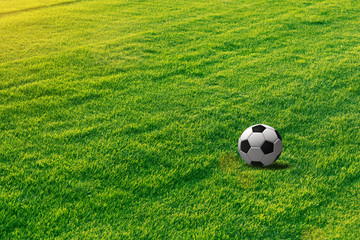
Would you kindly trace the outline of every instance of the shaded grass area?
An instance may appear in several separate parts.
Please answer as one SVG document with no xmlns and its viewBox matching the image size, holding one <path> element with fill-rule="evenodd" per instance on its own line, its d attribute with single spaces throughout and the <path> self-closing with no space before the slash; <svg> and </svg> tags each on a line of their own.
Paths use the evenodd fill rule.
<svg viewBox="0 0 360 240">
<path fill-rule="evenodd" d="M 270 1 L 176 1 L 108 1 L 87 1 L 4 16 L 0 20 L 0 47 L 5 50 L 0 56 L 0 237 L 6 239 L 42 238 L 121 239 L 288 239 L 354 238 L 358 235 L 359 217 L 359 103 L 360 88 L 358 50 L 359 25 L 358 4 L 345 1 L 274 2 Z M 243 130 L 254 123 L 264 123 L 275 127 L 284 137 L 284 150 L 277 163 L 267 169 L 247 167 L 237 154 L 237 140 Z"/>
</svg>

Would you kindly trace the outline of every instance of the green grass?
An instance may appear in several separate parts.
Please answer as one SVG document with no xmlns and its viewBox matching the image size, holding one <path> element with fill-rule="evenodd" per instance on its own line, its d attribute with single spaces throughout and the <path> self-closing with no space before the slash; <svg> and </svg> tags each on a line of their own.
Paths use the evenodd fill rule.
<svg viewBox="0 0 360 240">
<path fill-rule="evenodd" d="M 0 0 L 0 239 L 357 239 L 360 227 L 360 128 L 360 14 L 360 3 L 356 1 L 336 0 L 326 1 L 205 0 L 185 1 L 116 0 L 50 1 Z M 246 165 L 237 153 L 237 141 L 243 130 L 255 123 L 264 123 L 275 127 L 283 137 L 284 149 L 278 161 L 271 168 L 254 168 Z"/>
</svg>

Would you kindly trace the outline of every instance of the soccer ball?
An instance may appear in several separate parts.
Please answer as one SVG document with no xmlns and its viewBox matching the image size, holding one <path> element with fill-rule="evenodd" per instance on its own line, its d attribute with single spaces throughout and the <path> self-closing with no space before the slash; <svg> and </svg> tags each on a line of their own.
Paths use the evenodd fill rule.
<svg viewBox="0 0 360 240">
<path fill-rule="evenodd" d="M 255 166 L 266 166 L 270 165 L 276 161 L 280 155 L 283 147 L 281 135 L 272 127 L 264 124 L 258 124 L 248 127 L 242 134 L 239 139 L 238 146 L 238 150 L 240 155 L 244 161 L 250 165 Z"/>
</svg>

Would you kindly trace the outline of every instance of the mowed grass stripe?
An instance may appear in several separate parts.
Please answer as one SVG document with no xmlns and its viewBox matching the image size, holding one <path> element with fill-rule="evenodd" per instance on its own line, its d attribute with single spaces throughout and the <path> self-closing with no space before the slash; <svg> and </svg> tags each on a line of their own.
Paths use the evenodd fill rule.
<svg viewBox="0 0 360 240">
<path fill-rule="evenodd" d="M 55 3 L 47 5 L 33 6 L 34 7 L 23 8 L 21 9 L 3 12 L 0 12 L 0 17 L 2 16 L 14 14 L 27 12 L 39 10 L 40 9 L 49 8 L 61 6 L 76 3 L 81 1 L 83 0 L 78 0 L 76 1 L 70 1 Z"/>
</svg>

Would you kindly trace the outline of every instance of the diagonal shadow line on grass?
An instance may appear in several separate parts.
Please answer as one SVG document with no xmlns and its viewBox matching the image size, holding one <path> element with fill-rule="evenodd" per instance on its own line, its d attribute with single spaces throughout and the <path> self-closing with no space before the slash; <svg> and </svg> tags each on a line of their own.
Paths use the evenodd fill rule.
<svg viewBox="0 0 360 240">
<path fill-rule="evenodd" d="M 60 6 L 68 5 L 80 2 L 85 0 L 72 0 L 74 1 L 70 1 L 53 4 L 49 5 L 33 7 L 24 9 L 11 11 L 7 12 L 0 13 L 0 17 L 7 16 L 5 15 L 10 15 L 20 13 L 32 11 L 49 8 Z"/>
</svg>

